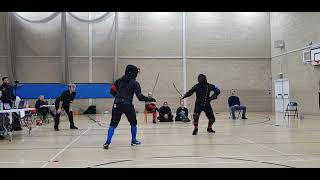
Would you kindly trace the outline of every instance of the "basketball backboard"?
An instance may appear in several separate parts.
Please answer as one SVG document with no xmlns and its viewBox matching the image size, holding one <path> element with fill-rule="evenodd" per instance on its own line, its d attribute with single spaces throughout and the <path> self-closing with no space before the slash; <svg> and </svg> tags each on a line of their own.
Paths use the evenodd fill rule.
<svg viewBox="0 0 320 180">
<path fill-rule="evenodd" d="M 310 60 L 312 65 L 320 65 L 320 45 L 318 44 L 316 45 L 315 45 L 311 48 L 310 53 Z"/>
</svg>

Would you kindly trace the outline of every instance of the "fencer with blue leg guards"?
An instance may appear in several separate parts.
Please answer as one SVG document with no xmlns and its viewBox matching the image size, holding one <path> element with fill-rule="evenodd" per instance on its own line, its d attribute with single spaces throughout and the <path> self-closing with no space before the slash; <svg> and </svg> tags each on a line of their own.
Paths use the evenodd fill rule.
<svg viewBox="0 0 320 180">
<path fill-rule="evenodd" d="M 142 143 L 136 139 L 137 131 L 137 122 L 135 109 L 132 103 L 133 97 L 135 93 L 139 101 L 144 101 L 155 102 L 155 99 L 151 97 L 147 97 L 142 94 L 140 84 L 136 80 L 139 70 L 136 66 L 132 65 L 127 65 L 124 76 L 117 80 L 115 82 L 112 86 L 110 92 L 115 98 L 112 110 L 112 116 L 109 129 L 106 143 L 105 143 L 103 148 L 108 149 L 111 143 L 112 136 L 120 121 L 122 114 L 125 114 L 130 124 L 132 137 L 131 141 L 131 145 L 138 145 Z"/>
</svg>

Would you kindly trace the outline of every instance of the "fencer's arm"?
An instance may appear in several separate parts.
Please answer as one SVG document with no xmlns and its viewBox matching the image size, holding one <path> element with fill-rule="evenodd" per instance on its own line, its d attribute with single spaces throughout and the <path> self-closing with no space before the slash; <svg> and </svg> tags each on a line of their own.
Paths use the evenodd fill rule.
<svg viewBox="0 0 320 180">
<path fill-rule="evenodd" d="M 135 84 L 135 91 L 136 97 L 137 97 L 139 101 L 146 101 L 144 102 L 148 101 L 152 102 L 152 100 L 154 100 L 155 103 L 155 100 L 154 99 L 151 99 L 146 96 L 144 96 L 141 92 L 141 88 L 139 83 L 137 81 Z"/>
<path fill-rule="evenodd" d="M 219 88 L 217 86 L 213 85 L 212 84 L 213 88 L 212 86 L 212 92 L 213 90 L 215 95 L 216 93 L 217 97 L 221 92 Z"/>
<path fill-rule="evenodd" d="M 192 96 L 193 94 L 196 90 L 196 85 L 194 86 L 183 96 L 182 96 L 181 100 L 182 99 Z"/>
<path fill-rule="evenodd" d="M 212 85 L 211 90 L 212 91 L 215 93 L 210 96 L 210 100 L 218 99 L 217 98 L 220 93 L 221 93 L 220 89 L 219 89 L 214 85 Z"/>
</svg>

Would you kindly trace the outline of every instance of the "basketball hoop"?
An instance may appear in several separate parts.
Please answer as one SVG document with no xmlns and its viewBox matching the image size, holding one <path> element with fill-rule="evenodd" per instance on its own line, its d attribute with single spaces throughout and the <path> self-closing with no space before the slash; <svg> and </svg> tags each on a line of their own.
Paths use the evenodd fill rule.
<svg viewBox="0 0 320 180">
<path fill-rule="evenodd" d="M 320 65 L 320 46 L 319 44 L 317 45 L 312 48 L 311 47 L 310 56 L 311 63 L 313 66 L 317 66 Z"/>
</svg>

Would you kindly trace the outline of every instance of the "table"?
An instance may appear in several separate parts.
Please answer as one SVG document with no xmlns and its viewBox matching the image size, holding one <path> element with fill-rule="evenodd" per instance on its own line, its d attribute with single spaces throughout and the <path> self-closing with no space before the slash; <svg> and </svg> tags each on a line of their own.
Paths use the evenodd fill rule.
<svg viewBox="0 0 320 180">
<path fill-rule="evenodd" d="M 40 108 L 47 107 L 51 108 L 49 107 L 55 107 L 55 105 L 41 105 Z"/>
<path fill-rule="evenodd" d="M 9 121 L 10 119 L 9 124 L 11 127 L 13 119 L 12 117 L 12 113 L 14 113 L 14 112 L 19 114 L 21 119 L 22 118 L 26 117 L 25 116 L 25 112 L 28 111 L 33 111 L 37 109 L 33 108 L 25 108 L 23 109 L 14 109 L 4 110 L 0 110 L 0 114 L 9 114 Z M 5 133 L 9 135 L 10 139 L 8 140 L 11 141 L 12 139 L 12 133 L 10 129 L 9 130 L 5 128 L 6 132 Z M 31 124 L 28 128 L 29 130 L 29 135 L 31 132 Z M 27 126 L 28 126 L 27 122 L 26 125 Z"/>
</svg>

